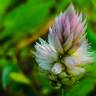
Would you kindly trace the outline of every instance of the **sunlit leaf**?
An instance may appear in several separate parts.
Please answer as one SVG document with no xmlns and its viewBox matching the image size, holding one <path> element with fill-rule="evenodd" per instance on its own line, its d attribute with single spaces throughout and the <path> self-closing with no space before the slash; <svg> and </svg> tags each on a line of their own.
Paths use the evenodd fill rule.
<svg viewBox="0 0 96 96">
<path fill-rule="evenodd" d="M 21 83 L 30 84 L 30 80 L 23 74 L 18 72 L 19 73 L 13 72 L 10 74 L 10 77 L 15 81 Z"/>
</svg>

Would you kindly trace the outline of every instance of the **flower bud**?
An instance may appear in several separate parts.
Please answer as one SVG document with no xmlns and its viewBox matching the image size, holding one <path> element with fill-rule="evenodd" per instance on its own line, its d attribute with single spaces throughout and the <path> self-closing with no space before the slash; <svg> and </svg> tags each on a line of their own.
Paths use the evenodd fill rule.
<svg viewBox="0 0 96 96">
<path fill-rule="evenodd" d="M 35 47 L 36 51 L 34 54 L 36 58 L 35 58 L 40 67 L 41 68 L 46 71 L 51 72 L 49 73 L 54 74 L 52 78 L 51 76 L 48 77 L 54 86 L 55 82 L 56 84 L 61 86 L 59 83 L 67 85 L 67 84 L 69 85 L 71 81 L 71 84 L 77 80 L 77 78 L 82 77 L 80 76 L 86 72 L 86 69 L 83 67 L 87 64 L 88 64 L 92 63 L 93 59 L 93 52 L 90 51 L 91 48 L 90 47 L 86 38 L 86 32 L 85 34 L 86 26 L 86 20 L 84 20 L 81 13 L 79 14 L 76 12 L 74 6 L 71 4 L 65 12 L 60 14 L 60 16 L 56 17 L 54 24 L 52 27 L 49 27 L 48 40 L 48 42 L 40 38 L 40 40 L 39 38 L 40 43 L 36 43 Z"/>
</svg>

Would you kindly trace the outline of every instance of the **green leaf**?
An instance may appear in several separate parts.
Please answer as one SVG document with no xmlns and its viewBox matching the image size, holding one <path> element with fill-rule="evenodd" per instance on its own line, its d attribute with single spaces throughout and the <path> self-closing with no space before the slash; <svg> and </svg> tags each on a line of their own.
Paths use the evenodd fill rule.
<svg viewBox="0 0 96 96">
<path fill-rule="evenodd" d="M 1 23 L 3 19 L 3 16 L 9 6 L 10 5 L 15 1 L 12 0 L 0 0 L 0 24 L 3 24 Z"/>
<path fill-rule="evenodd" d="M 90 73 L 91 71 L 91 76 L 94 76 L 92 77 L 96 79 L 96 62 L 92 63 L 91 65 L 87 66 L 87 68 L 89 71 Z"/>
<path fill-rule="evenodd" d="M 90 25 L 87 30 L 87 37 L 92 46 L 92 48 L 96 50 L 96 36 L 91 27 Z"/>
<path fill-rule="evenodd" d="M 10 74 L 10 77 L 15 81 L 21 83 L 30 84 L 30 80 L 23 74 L 18 72 L 19 73 L 13 72 Z"/>
<path fill-rule="evenodd" d="M 59 4 L 57 1 L 57 6 L 60 11 L 65 9 L 65 8 L 69 3 L 70 5 L 70 0 L 61 0 L 60 2 L 59 0 Z"/>
<path fill-rule="evenodd" d="M 32 3 L 32 5 L 40 3 L 41 3 L 45 2 L 41 0 L 28 0 L 29 3 Z"/>
<path fill-rule="evenodd" d="M 44 95 L 45 93 L 45 95 L 51 92 L 52 90 L 52 89 L 51 85 L 50 85 L 48 80 L 47 80 L 45 76 L 47 75 L 42 72 L 39 74 L 38 75 L 36 78 L 38 81 L 39 82 L 41 82 L 42 86 L 42 91 Z"/>
<path fill-rule="evenodd" d="M 4 58 L 0 58 L 0 69 L 2 70 L 7 64 L 8 63 L 6 59 Z"/>
<path fill-rule="evenodd" d="M 88 93 L 92 90 L 93 90 L 94 86 L 94 83 L 92 79 L 91 78 L 87 78 L 83 80 L 73 86 L 73 88 L 68 91 L 65 95 L 66 96 L 87 96 Z"/>
<path fill-rule="evenodd" d="M 28 3 L 24 4 L 21 6 L 17 8 L 7 16 L 6 17 L 4 23 L 5 29 L 4 33 L 3 31 L 1 35 L 0 35 L 2 38 L 7 35 L 7 36 L 13 34 L 17 32 L 23 32 L 23 35 L 25 31 L 27 35 L 28 34 L 27 32 L 31 31 L 33 27 L 34 28 L 38 26 L 40 26 L 40 24 L 42 24 L 48 17 L 47 18 L 49 11 L 50 7 L 52 6 L 52 2 L 45 2 L 43 3 L 37 4 L 33 6 L 31 3 Z"/>
<path fill-rule="evenodd" d="M 96 8 L 96 0 L 91 0 L 92 4 L 94 8 L 95 10 Z"/>
<path fill-rule="evenodd" d="M 73 1 L 77 4 L 76 5 L 82 6 L 84 9 L 84 6 L 88 7 L 91 2 L 89 2 L 91 1 L 87 2 L 83 0 L 75 0 Z M 82 5 L 83 4 L 85 5 Z"/>
<path fill-rule="evenodd" d="M 0 0 L 0 14 L 5 12 L 6 8 L 12 3 L 12 0 Z"/>
<path fill-rule="evenodd" d="M 9 74 L 14 70 L 13 66 L 6 66 L 3 71 L 2 76 L 2 85 L 5 90 L 9 85 L 10 83 L 10 78 Z"/>
</svg>

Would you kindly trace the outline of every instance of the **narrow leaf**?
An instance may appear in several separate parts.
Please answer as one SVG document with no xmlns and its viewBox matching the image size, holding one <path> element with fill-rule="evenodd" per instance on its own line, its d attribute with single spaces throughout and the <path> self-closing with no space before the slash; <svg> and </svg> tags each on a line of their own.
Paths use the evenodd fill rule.
<svg viewBox="0 0 96 96">
<path fill-rule="evenodd" d="M 30 81 L 26 76 L 21 73 L 12 72 L 10 75 L 11 78 L 15 81 L 21 83 L 30 84 Z"/>
</svg>

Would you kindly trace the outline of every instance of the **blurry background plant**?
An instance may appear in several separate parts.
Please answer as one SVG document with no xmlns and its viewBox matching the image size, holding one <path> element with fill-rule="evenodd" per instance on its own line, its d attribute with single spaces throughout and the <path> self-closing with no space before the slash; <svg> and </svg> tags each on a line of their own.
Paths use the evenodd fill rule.
<svg viewBox="0 0 96 96">
<path fill-rule="evenodd" d="M 49 26 L 53 25 L 54 18 L 55 16 L 66 9 L 71 2 L 73 3 L 76 9 L 80 12 L 84 13 L 85 16 L 87 16 L 87 21 L 88 25 L 87 32 L 87 37 L 90 42 L 91 45 L 94 52 L 96 51 L 96 0 L 0 0 L 0 78 L 1 76 L 0 83 L 1 87 L 0 88 L 0 96 L 59 96 L 61 95 L 60 90 L 56 90 L 51 87 L 48 81 L 45 77 L 43 73 L 38 70 L 38 66 L 34 60 L 31 51 L 34 50 L 33 45 L 34 47 L 34 43 L 41 35 L 45 40 L 46 38 Z M 65 96 L 94 96 L 96 88 L 96 63 L 94 60 L 94 63 L 89 66 L 85 67 L 89 70 L 89 72 L 83 79 L 79 81 L 71 88 L 66 88 L 65 92 Z M 96 54 L 93 55 L 96 57 Z"/>
</svg>

